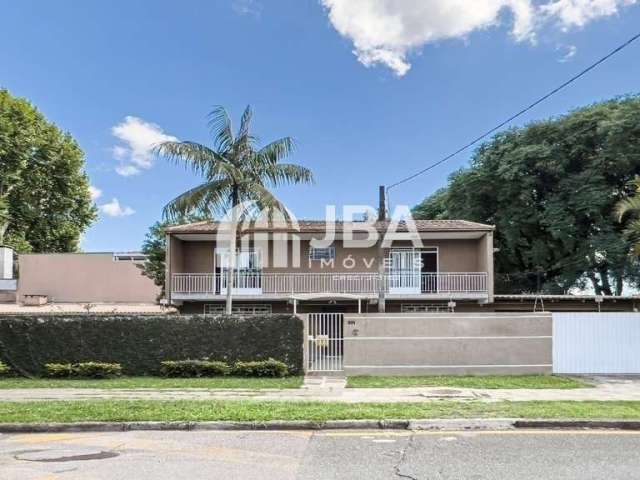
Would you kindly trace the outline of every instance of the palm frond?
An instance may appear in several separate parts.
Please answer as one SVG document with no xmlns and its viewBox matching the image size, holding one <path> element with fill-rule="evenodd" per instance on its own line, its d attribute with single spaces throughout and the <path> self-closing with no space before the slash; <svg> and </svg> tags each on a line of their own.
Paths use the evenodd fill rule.
<svg viewBox="0 0 640 480">
<path fill-rule="evenodd" d="M 617 203 L 615 207 L 615 213 L 618 221 L 622 221 L 623 218 L 628 215 L 640 215 L 640 196 L 635 195 L 628 197 L 624 198 Z"/>
<path fill-rule="evenodd" d="M 213 150 L 203 145 L 191 141 L 175 142 L 164 142 L 154 147 L 153 151 L 156 155 L 164 157 L 171 162 L 177 164 L 182 164 L 196 173 L 202 175 L 209 175 L 214 164 L 225 162 L 225 158 Z"/>
<path fill-rule="evenodd" d="M 249 136 L 250 127 L 253 114 L 251 106 L 248 104 L 241 118 L 239 131 L 237 135 L 239 138 L 242 137 Z"/>
<path fill-rule="evenodd" d="M 275 164 L 279 162 L 282 159 L 292 154 L 295 150 L 295 142 L 293 138 L 289 137 L 284 137 L 268 144 L 258 151 L 256 155 L 261 162 Z"/>
<path fill-rule="evenodd" d="M 222 179 L 214 181 L 205 182 L 181 194 L 169 202 L 163 209 L 163 219 L 172 221 L 192 215 L 213 219 L 216 213 L 224 212 L 230 206 L 230 196 L 232 184 L 228 179 Z"/>
<path fill-rule="evenodd" d="M 288 184 L 310 184 L 314 183 L 314 178 L 310 169 L 296 164 L 276 164 L 270 166 L 264 170 L 264 174 L 268 179 L 272 185 L 277 186 Z"/>
<path fill-rule="evenodd" d="M 212 136 L 214 140 L 214 148 L 219 152 L 226 152 L 232 149 L 235 141 L 235 137 L 233 131 L 232 121 L 226 110 L 223 106 L 217 106 L 208 114 L 208 125 Z"/>
<path fill-rule="evenodd" d="M 257 210 L 255 213 L 266 213 L 269 221 L 271 221 L 275 212 L 278 212 L 282 214 L 287 221 L 291 218 L 285 205 L 272 194 L 265 186 L 260 183 L 252 183 L 248 189 L 246 185 L 244 191 L 247 199 L 255 203 Z"/>
</svg>

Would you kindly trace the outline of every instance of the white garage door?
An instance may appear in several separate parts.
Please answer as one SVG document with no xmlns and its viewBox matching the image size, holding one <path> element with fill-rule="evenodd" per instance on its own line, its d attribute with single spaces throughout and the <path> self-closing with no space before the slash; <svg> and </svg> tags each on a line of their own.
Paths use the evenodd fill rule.
<svg viewBox="0 0 640 480">
<path fill-rule="evenodd" d="M 572 374 L 640 374 L 640 313 L 579 313 L 553 313 L 553 373 Z"/>
</svg>

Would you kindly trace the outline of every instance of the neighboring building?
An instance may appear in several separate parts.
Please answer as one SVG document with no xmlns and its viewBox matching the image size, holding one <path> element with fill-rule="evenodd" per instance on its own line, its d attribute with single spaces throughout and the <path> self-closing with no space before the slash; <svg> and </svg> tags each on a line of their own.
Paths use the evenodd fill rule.
<svg viewBox="0 0 640 480">
<path fill-rule="evenodd" d="M 150 279 L 143 275 L 139 265 L 146 257 L 139 253 L 65 253 L 43 254 L 21 254 L 18 258 L 19 277 L 18 282 L 18 302 L 24 303 L 25 299 L 37 297 L 46 297 L 46 301 L 58 303 L 90 303 L 155 304 L 160 294 L 160 288 Z"/>
<path fill-rule="evenodd" d="M 233 289 L 234 311 L 244 313 L 281 312 L 373 312 L 379 310 L 379 301 L 388 312 L 446 311 L 451 301 L 461 307 L 493 302 L 493 226 L 459 220 L 417 220 L 414 232 L 423 244 L 419 248 L 407 238 L 411 229 L 404 223 L 396 224 L 396 234 L 387 235 L 388 244 L 365 245 L 364 222 L 334 223 L 328 231 L 325 221 L 299 221 L 293 226 L 264 227 L 250 226 L 242 229 L 242 247 L 237 250 Z M 220 246 L 221 223 L 200 222 L 167 228 L 167 274 L 166 294 L 169 301 L 189 313 L 215 313 L 223 311 L 227 284 L 228 247 Z M 310 244 L 334 232 L 334 242 L 316 249 Z M 378 221 L 372 227 L 382 235 L 395 225 L 388 221 Z M 355 233 L 349 242 L 349 232 Z"/>
</svg>

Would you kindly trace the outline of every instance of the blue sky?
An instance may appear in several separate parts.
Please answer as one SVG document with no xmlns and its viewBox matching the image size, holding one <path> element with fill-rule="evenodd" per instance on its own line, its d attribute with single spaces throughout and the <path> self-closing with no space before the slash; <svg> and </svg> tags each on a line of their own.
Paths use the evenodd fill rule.
<svg viewBox="0 0 640 480">
<path fill-rule="evenodd" d="M 101 210 L 99 219 L 87 232 L 82 245 L 86 251 L 138 249 L 149 225 L 160 218 L 162 206 L 175 195 L 196 184 L 197 178 L 181 169 L 149 157 L 145 142 L 170 137 L 207 143 L 206 115 L 213 105 L 222 104 L 237 118 L 249 102 L 255 110 L 254 130 L 265 142 L 288 134 L 297 140 L 299 149 L 291 160 L 311 168 L 316 176 L 316 185 L 281 188 L 277 193 L 299 218 L 323 217 L 325 204 L 376 204 L 377 186 L 393 182 L 446 155 L 635 34 L 640 24 L 640 4 L 632 0 L 475 0 L 471 4 L 462 0 L 273 0 L 58 2 L 0 0 L 0 86 L 31 100 L 47 117 L 76 138 L 86 154 L 88 174 L 101 195 L 96 201 Z M 516 126 L 616 95 L 638 92 L 640 44 L 629 49 L 517 122 Z M 413 205 L 445 183 L 448 174 L 469 162 L 469 152 L 392 192 L 391 203 Z M 446 12 L 441 5 L 460 7 Z"/>
</svg>

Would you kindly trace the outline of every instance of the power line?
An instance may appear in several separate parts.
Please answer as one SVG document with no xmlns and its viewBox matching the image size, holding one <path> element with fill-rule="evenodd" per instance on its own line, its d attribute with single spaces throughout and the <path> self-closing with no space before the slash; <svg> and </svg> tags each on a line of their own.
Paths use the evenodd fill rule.
<svg viewBox="0 0 640 480">
<path fill-rule="evenodd" d="M 456 156 L 462 152 L 473 146 L 483 139 L 500 129 L 565 88 L 591 71 L 627 47 L 640 38 L 640 32 L 591 65 L 562 84 L 538 99 L 535 102 L 524 108 L 501 123 L 473 140 L 449 155 L 421 170 L 393 184 L 386 187 L 387 191 L 399 185 L 409 181 L 425 173 Z"/>
</svg>

